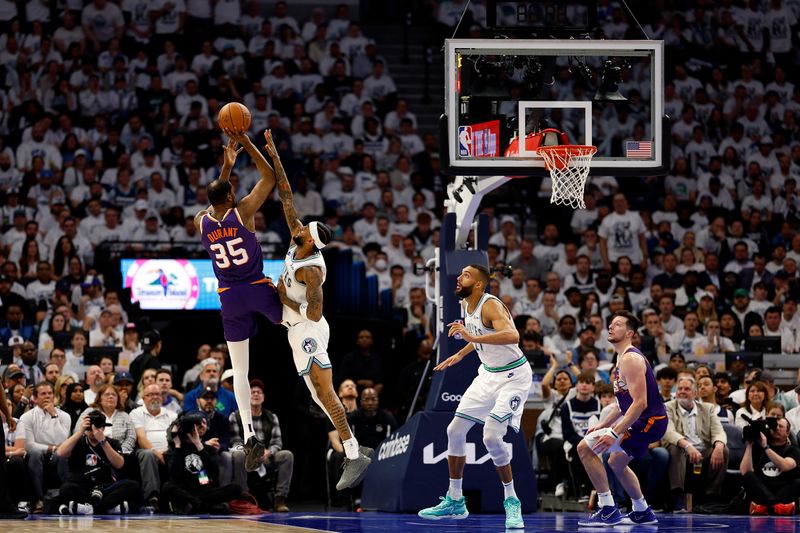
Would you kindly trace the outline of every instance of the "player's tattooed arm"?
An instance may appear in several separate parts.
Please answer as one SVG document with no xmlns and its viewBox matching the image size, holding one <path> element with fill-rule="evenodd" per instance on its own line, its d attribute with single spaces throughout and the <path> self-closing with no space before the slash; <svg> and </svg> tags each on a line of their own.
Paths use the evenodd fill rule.
<svg viewBox="0 0 800 533">
<path fill-rule="evenodd" d="M 322 282 L 323 282 L 321 269 L 316 266 L 311 266 L 300 269 L 303 275 L 303 281 L 306 286 L 307 314 L 308 319 L 316 322 L 322 318 L 322 311 L 323 299 Z"/>
<path fill-rule="evenodd" d="M 300 314 L 300 307 L 298 303 L 288 297 L 285 284 L 284 285 L 282 277 L 278 285 L 277 290 L 279 298 L 282 304 L 290 308 L 296 312 Z"/>
<path fill-rule="evenodd" d="M 294 235 L 302 226 L 293 203 L 293 196 L 291 186 L 281 162 L 280 156 L 272 138 L 271 132 L 268 128 L 264 133 L 266 142 L 265 149 L 272 160 L 275 167 L 278 193 L 283 207 L 283 211 L 291 234 Z"/>
</svg>

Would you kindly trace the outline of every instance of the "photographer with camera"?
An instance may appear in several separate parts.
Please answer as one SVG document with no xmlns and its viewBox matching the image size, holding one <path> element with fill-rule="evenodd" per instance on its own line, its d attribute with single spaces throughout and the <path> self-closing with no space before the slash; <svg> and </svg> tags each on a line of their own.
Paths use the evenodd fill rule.
<svg viewBox="0 0 800 533">
<path fill-rule="evenodd" d="M 188 515 L 197 513 L 224 514 L 229 512 L 228 502 L 241 497 L 242 489 L 239 485 L 234 484 L 219 486 L 219 457 L 213 447 L 203 445 L 202 439 L 208 428 L 206 414 L 195 411 L 180 416 L 169 428 L 171 447 L 169 466 L 170 480 L 162 486 L 162 496 L 177 514 Z"/>
<path fill-rule="evenodd" d="M 777 515 L 794 515 L 796 502 L 800 495 L 800 469 L 797 468 L 800 461 L 800 448 L 789 443 L 789 422 L 783 417 L 763 420 L 747 420 L 750 424 L 743 429 L 743 438 L 747 443 L 740 467 L 740 472 L 743 477 L 743 485 L 750 501 L 750 515 L 768 515 L 771 511 Z"/>
<path fill-rule="evenodd" d="M 673 498 L 673 512 L 683 512 L 687 510 L 685 496 L 687 468 L 691 467 L 695 475 L 699 475 L 703 480 L 696 486 L 705 488 L 706 500 L 713 500 L 720 496 L 729 458 L 726 434 L 717 415 L 717 406 L 696 401 L 697 392 L 695 379 L 688 377 L 682 377 L 677 380 L 676 399 L 665 403 L 668 420 L 668 426 L 663 439 L 670 457 L 668 472 Z"/>
<path fill-rule="evenodd" d="M 121 453 L 121 444 L 112 438 L 106 438 L 104 431 L 106 427 L 111 426 L 102 412 L 95 410 L 80 420 L 80 429 L 59 445 L 55 452 L 58 457 L 68 461 L 69 473 L 67 480 L 60 488 L 59 496 L 62 503 L 59 508 L 59 513 L 63 515 L 90 515 L 97 512 L 109 514 L 127 514 L 139 497 L 139 486 L 137 482 L 129 479 L 117 479 L 117 471 L 123 467 L 124 459 Z"/>
</svg>

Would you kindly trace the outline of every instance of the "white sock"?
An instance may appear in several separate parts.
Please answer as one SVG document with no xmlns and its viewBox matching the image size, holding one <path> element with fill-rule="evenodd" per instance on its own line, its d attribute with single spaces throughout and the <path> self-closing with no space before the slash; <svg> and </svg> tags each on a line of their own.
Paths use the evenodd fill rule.
<svg viewBox="0 0 800 533">
<path fill-rule="evenodd" d="M 517 498 L 517 496 L 515 492 L 513 478 L 512 481 L 511 481 L 507 483 L 503 483 L 504 493 L 504 498 L 508 498 L 510 497 Z"/>
<path fill-rule="evenodd" d="M 249 383 L 249 339 L 241 341 L 228 341 L 227 344 L 234 375 L 233 379 L 234 393 L 239 410 L 243 429 L 243 440 L 246 444 L 250 437 L 254 435 L 250 402 L 251 391 Z"/>
<path fill-rule="evenodd" d="M 347 458 L 353 460 L 359 458 L 359 444 L 354 436 L 349 439 L 343 441 L 343 445 Z"/>
<path fill-rule="evenodd" d="M 615 504 L 612 494 L 609 490 L 608 492 L 600 493 L 597 494 L 598 498 L 598 502 L 601 507 L 614 506 Z"/>
<path fill-rule="evenodd" d="M 449 497 L 453 500 L 459 500 L 463 497 L 462 488 L 462 479 L 456 479 L 450 478 L 449 483 L 449 488 L 448 493 Z"/>
<path fill-rule="evenodd" d="M 649 506 L 646 501 L 647 500 L 643 497 L 640 499 L 632 499 L 632 503 L 633 511 L 637 512 L 641 512 L 646 510 Z"/>
</svg>

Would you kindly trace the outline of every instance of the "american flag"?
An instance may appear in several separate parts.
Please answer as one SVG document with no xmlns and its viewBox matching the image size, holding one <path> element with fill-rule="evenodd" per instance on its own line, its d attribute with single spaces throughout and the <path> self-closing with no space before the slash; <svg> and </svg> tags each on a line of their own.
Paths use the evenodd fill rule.
<svg viewBox="0 0 800 533">
<path fill-rule="evenodd" d="M 647 159 L 651 157 L 652 153 L 652 141 L 626 141 L 626 158 L 643 159 Z"/>
</svg>

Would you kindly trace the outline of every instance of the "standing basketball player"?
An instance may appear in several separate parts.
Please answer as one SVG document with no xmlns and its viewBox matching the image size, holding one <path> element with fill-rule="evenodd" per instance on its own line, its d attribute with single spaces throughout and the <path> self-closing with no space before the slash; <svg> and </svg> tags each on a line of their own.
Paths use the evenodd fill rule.
<svg viewBox="0 0 800 533">
<path fill-rule="evenodd" d="M 620 311 L 614 314 L 608 329 L 608 339 L 618 355 L 617 365 L 613 373 L 613 384 L 617 402 L 617 409 L 589 430 L 578 446 L 579 456 L 598 494 L 599 508 L 588 520 L 578 522 L 582 526 L 603 527 L 620 523 L 657 524 L 657 518 L 643 496 L 638 479 L 628 465 L 631 460 L 646 453 L 650 444 L 661 439 L 665 433 L 668 423 L 666 412 L 652 368 L 640 350 L 632 346 L 632 339 L 639 327 L 639 322 L 634 315 L 627 311 Z M 610 491 L 608 480 L 601 456 L 606 452 L 610 452 L 608 463 L 632 501 L 633 510 L 625 517 L 620 513 Z"/>
<path fill-rule="evenodd" d="M 234 374 L 234 392 L 241 416 L 244 434 L 245 467 L 247 471 L 257 470 L 262 462 L 266 447 L 254 435 L 250 405 L 249 366 L 249 339 L 256 334 L 255 314 L 260 313 L 276 324 L 281 322 L 282 311 L 277 292 L 271 280 L 264 276 L 262 249 L 255 235 L 254 216 L 275 186 L 274 172 L 258 149 L 246 134 L 236 134 L 226 131 L 231 140 L 224 148 L 224 163 L 219 178 L 210 183 L 207 190 L 211 206 L 195 215 L 195 224 L 200 232 L 203 245 L 212 259 L 214 272 L 218 280 L 222 322 Z M 243 149 L 235 150 L 238 141 L 253 159 L 261 176 L 251 192 L 237 203 L 234 191 L 229 179 L 237 154 Z"/>
<path fill-rule="evenodd" d="M 447 429 L 448 443 L 449 490 L 438 505 L 421 510 L 418 514 L 421 518 L 436 520 L 449 518 L 462 519 L 469 515 L 462 492 L 462 481 L 466 458 L 466 434 L 475 423 L 484 424 L 483 441 L 493 461 L 504 487 L 505 528 L 524 528 L 521 512 L 521 504 L 515 493 L 512 474 L 510 448 L 503 440 L 509 424 L 517 432 L 532 381 L 532 371 L 518 345 L 519 334 L 506 307 L 498 298 L 485 292 L 489 283 L 490 273 L 484 265 L 474 264 L 463 269 L 457 280 L 455 295 L 463 299 L 464 324 L 456 322 L 449 324 L 449 336 L 460 335 L 468 344 L 457 353 L 436 366 L 434 370 L 442 370 L 458 363 L 474 349 L 482 362 L 477 376 L 465 392 Z"/>
<path fill-rule="evenodd" d="M 278 293 L 283 306 L 283 323 L 288 329 L 288 338 L 298 373 L 304 380 L 314 400 L 326 413 L 334 425 L 342 441 L 346 456 L 343 473 L 337 484 L 337 489 L 342 490 L 356 486 L 363 478 L 371 461 L 372 449 L 359 446 L 348 425 L 345 410 L 333 387 L 331 366 L 327 350 L 330 332 L 328 323 L 322 313 L 323 293 L 322 288 L 326 275 L 326 265 L 320 251 L 331 239 L 331 231 L 327 224 L 312 222 L 305 226 L 300 221 L 293 204 L 293 195 L 270 131 L 266 130 L 265 135 L 267 153 L 272 159 L 277 177 L 277 187 L 293 243 L 289 248 L 285 261 L 285 269 L 278 284 Z"/>
</svg>

